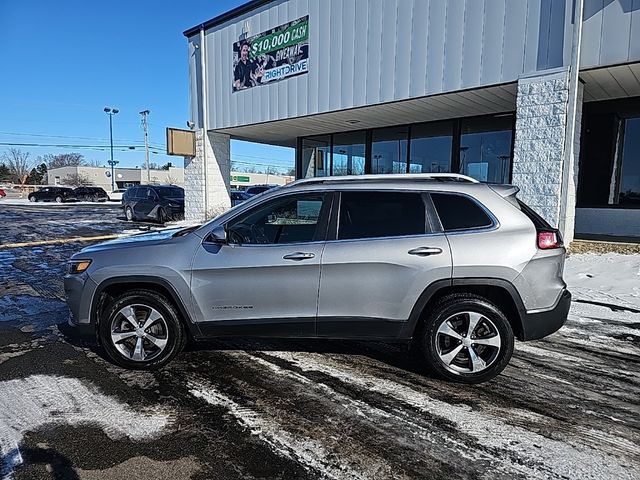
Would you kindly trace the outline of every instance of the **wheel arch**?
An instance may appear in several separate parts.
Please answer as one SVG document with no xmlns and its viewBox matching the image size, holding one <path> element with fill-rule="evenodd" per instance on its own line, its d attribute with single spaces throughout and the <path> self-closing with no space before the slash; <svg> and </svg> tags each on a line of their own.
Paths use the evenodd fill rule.
<svg viewBox="0 0 640 480">
<path fill-rule="evenodd" d="M 445 296 L 458 293 L 469 293 L 481 296 L 495 304 L 502 310 L 509 322 L 517 339 L 523 340 L 525 336 L 523 320 L 526 310 L 519 294 L 513 284 L 503 279 L 489 278 L 477 278 L 461 278 L 436 281 L 428 286 L 421 295 L 413 308 L 408 321 L 401 335 L 406 338 L 412 338 L 423 317 L 435 303 Z"/>
<path fill-rule="evenodd" d="M 181 320 L 191 338 L 201 337 L 200 329 L 192 320 L 184 302 L 181 298 L 176 290 L 171 283 L 161 277 L 147 276 L 110 277 L 99 284 L 93 296 L 91 307 L 91 317 L 90 321 L 98 328 L 100 317 L 100 313 L 104 305 L 107 300 L 128 291 L 136 289 L 142 289 L 151 290 L 163 295 L 177 308 Z"/>
</svg>

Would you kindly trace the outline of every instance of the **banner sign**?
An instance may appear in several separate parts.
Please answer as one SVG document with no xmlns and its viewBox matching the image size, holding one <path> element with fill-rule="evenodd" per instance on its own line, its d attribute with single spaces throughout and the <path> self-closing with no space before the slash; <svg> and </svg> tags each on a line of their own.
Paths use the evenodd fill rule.
<svg viewBox="0 0 640 480">
<path fill-rule="evenodd" d="M 233 84 L 232 88 L 234 92 L 266 84 L 308 72 L 308 45 L 309 33 L 308 29 L 309 17 L 306 16 L 233 44 Z"/>
</svg>

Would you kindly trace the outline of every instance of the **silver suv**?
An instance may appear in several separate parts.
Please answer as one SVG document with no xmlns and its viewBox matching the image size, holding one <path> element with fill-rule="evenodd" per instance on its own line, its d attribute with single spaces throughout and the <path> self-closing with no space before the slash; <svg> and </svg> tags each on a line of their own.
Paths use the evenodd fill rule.
<svg viewBox="0 0 640 480">
<path fill-rule="evenodd" d="M 511 358 L 515 337 L 521 340 L 539 339 L 558 330 L 566 320 L 571 297 L 562 278 L 565 254 L 558 231 L 516 198 L 518 188 L 507 185 L 487 185 L 454 173 L 317 178 L 298 181 L 255 197 L 202 226 L 138 235 L 89 247 L 72 256 L 64 283 L 74 325 L 90 328 L 113 361 L 127 368 L 157 368 L 169 362 L 187 341 L 226 336 L 328 338 L 411 342 L 425 364 L 444 378 L 466 383 L 480 383 L 500 374 Z"/>
</svg>

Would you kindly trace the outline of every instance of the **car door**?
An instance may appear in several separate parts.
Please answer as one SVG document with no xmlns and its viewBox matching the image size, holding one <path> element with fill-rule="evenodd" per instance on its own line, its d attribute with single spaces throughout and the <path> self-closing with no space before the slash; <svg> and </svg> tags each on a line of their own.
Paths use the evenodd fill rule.
<svg viewBox="0 0 640 480">
<path fill-rule="evenodd" d="M 420 192 L 406 191 L 354 191 L 341 192 L 338 206 L 331 223 L 337 227 L 330 230 L 322 259 L 317 328 L 318 336 L 345 338 L 394 338 L 400 335 L 417 300 L 431 282 L 451 278 L 452 260 L 448 242 L 435 218 L 429 196 Z"/>
<path fill-rule="evenodd" d="M 225 224 L 227 239 L 226 244 L 217 244 L 207 237 L 193 259 L 191 288 L 194 302 L 201 313 L 200 327 L 203 333 L 211 335 L 287 336 L 296 337 L 314 336 L 321 261 L 332 195 L 323 193 L 283 194 L 240 213 Z"/>
<path fill-rule="evenodd" d="M 137 188 L 136 193 L 136 200 L 134 208 L 134 211 L 137 217 L 142 218 L 148 217 L 150 212 L 153 208 L 152 195 L 154 195 L 153 191 L 148 187 L 141 186 Z"/>
</svg>

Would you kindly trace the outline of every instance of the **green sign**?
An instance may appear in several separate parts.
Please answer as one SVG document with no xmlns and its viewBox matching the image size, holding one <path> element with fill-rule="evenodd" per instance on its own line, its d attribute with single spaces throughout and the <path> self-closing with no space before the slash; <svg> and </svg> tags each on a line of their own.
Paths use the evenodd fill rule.
<svg viewBox="0 0 640 480">
<path fill-rule="evenodd" d="M 262 36 L 252 39 L 251 44 L 251 49 L 250 58 L 253 59 L 259 56 L 300 43 L 308 41 L 308 16 L 298 22 L 300 23 L 293 24 L 284 29 Z"/>
<path fill-rule="evenodd" d="M 235 176 L 231 176 L 231 181 L 241 183 L 246 183 L 250 182 L 250 178 L 249 176 L 245 176 L 233 175 Z"/>
</svg>

